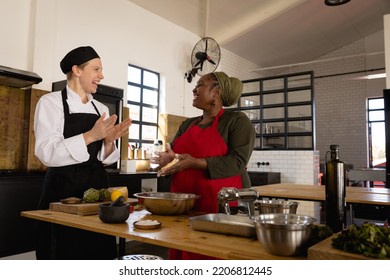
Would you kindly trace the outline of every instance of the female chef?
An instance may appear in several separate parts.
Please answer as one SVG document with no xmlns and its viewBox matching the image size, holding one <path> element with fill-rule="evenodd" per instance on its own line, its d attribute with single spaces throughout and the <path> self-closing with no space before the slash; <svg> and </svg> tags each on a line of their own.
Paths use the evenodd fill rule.
<svg viewBox="0 0 390 280">
<path fill-rule="evenodd" d="M 55 202 L 68 197 L 83 197 L 83 192 L 89 188 L 107 188 L 109 184 L 108 175 L 104 168 L 105 164 L 111 164 L 119 160 L 119 151 L 115 145 L 115 140 L 128 133 L 128 128 L 131 124 L 131 119 L 129 118 L 116 125 L 117 115 L 109 115 L 109 111 L 106 106 L 93 98 L 93 94 L 97 91 L 97 86 L 103 78 L 102 64 L 99 56 L 91 46 L 83 46 L 70 51 L 62 60 L 60 64 L 61 69 L 67 78 L 67 85 L 62 91 L 54 92 L 42 96 L 36 106 L 34 125 L 34 131 L 36 139 L 35 148 L 35 154 L 42 163 L 48 167 L 38 209 L 48 209 L 50 202 Z M 61 226 L 56 226 L 52 228 L 50 224 L 38 222 L 36 259 L 112 259 L 116 257 L 116 243 L 114 237 Z M 54 228 L 56 238 L 52 240 L 52 232 Z"/>
<path fill-rule="evenodd" d="M 197 194 L 201 196 L 196 205 L 195 210 L 210 213 L 218 213 L 217 193 L 224 187 L 246 188 L 251 186 L 249 177 L 246 168 L 254 147 L 255 132 L 249 119 L 244 113 L 224 110 L 223 106 L 228 107 L 237 103 L 242 93 L 243 85 L 237 78 L 230 77 L 223 72 L 214 72 L 202 76 L 193 90 L 193 106 L 201 110 L 203 115 L 185 120 L 179 128 L 171 144 L 172 149 L 167 145 L 167 152 L 159 153 L 159 157 L 155 157 L 151 159 L 162 167 L 172 161 L 175 157 L 179 159 L 177 163 L 161 171 L 161 175 L 171 175 L 171 191 Z M 171 250 L 171 259 L 205 259 L 208 257 L 175 250 Z"/>
</svg>

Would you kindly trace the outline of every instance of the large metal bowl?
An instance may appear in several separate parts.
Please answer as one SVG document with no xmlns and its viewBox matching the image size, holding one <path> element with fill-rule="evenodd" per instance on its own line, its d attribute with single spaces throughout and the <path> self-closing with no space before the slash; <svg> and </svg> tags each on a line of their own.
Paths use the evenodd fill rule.
<svg viewBox="0 0 390 280">
<path fill-rule="evenodd" d="M 195 202 L 200 196 L 195 194 L 182 193 L 166 192 L 145 192 L 133 194 L 138 198 L 139 204 L 143 206 L 145 209 L 153 214 L 162 215 L 178 215 L 183 214 L 191 210 L 194 206 Z"/>
<path fill-rule="evenodd" d="M 275 255 L 286 256 L 292 256 L 304 253 L 307 248 L 307 245 L 310 239 L 312 224 L 317 221 L 315 218 L 308 216 L 293 214 L 274 213 L 272 214 L 261 214 L 254 217 L 254 221 L 258 240 L 267 252 Z"/>
<path fill-rule="evenodd" d="M 259 214 L 281 213 L 288 214 L 296 214 L 297 209 L 299 204 L 298 202 L 282 200 L 256 200 L 254 204 L 255 204 L 255 208 L 257 209 Z"/>
</svg>

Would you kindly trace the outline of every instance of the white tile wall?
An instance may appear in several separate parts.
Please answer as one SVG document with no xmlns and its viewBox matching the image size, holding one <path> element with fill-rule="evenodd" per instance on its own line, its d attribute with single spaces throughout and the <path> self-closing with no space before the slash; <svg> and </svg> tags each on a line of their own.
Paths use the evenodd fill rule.
<svg viewBox="0 0 390 280">
<path fill-rule="evenodd" d="M 320 158 L 319 151 L 254 151 L 250 159 L 248 166 L 248 171 L 281 172 L 281 183 L 317 185 L 319 182 L 319 164 Z M 303 201 L 293 200 L 299 202 L 299 205 L 297 209 L 297 214 L 308 215 L 316 218 L 319 223 L 320 219 L 321 202 Z M 267 162 L 270 164 L 257 166 L 257 162 L 264 163 L 262 162 Z"/>
<path fill-rule="evenodd" d="M 319 168 L 319 151 L 254 151 L 250 159 L 248 166 L 249 171 L 281 172 L 281 183 L 285 183 L 308 184 L 313 185 L 318 184 Z M 265 165 L 257 166 L 257 162 L 268 162 L 270 165 Z"/>
</svg>

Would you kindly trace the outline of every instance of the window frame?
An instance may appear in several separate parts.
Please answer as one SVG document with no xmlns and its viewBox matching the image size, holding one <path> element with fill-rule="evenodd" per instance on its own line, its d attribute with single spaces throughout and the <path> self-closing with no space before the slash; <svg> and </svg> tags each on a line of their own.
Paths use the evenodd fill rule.
<svg viewBox="0 0 390 280">
<path fill-rule="evenodd" d="M 138 131 L 139 138 L 131 138 L 130 130 L 128 140 L 129 145 L 135 145 L 139 148 L 146 148 L 153 145 L 154 139 L 143 139 L 143 128 L 146 126 L 150 126 L 155 127 L 155 139 L 157 139 L 158 135 L 159 112 L 160 96 L 160 88 L 161 84 L 160 73 L 155 71 L 132 64 L 128 64 L 128 69 L 133 68 L 140 70 L 141 74 L 141 78 L 140 83 L 136 83 L 128 80 L 127 83 L 128 86 L 138 87 L 140 90 L 140 102 L 129 100 L 129 92 L 127 92 L 127 97 L 126 103 L 128 106 L 132 105 L 139 106 L 140 110 L 139 115 L 139 120 L 132 120 L 132 124 L 136 124 L 139 126 Z M 144 103 L 144 98 L 143 94 L 145 90 L 153 91 L 157 91 L 157 104 L 155 105 Z M 145 71 L 156 75 L 157 79 L 157 87 L 155 88 L 144 84 L 144 77 Z M 144 117 L 143 110 L 145 108 L 156 109 L 156 122 L 152 122 L 144 121 Z"/>
<path fill-rule="evenodd" d="M 237 104 L 225 110 L 231 110 L 240 111 L 246 114 L 251 121 L 256 133 L 255 146 L 254 150 L 315 150 L 316 139 L 315 130 L 315 113 L 314 90 L 314 71 L 302 72 L 247 80 L 243 80 L 244 87 L 244 91 Z M 289 112 L 299 106 L 307 106 L 310 110 L 310 114 L 306 116 L 289 116 Z M 300 132 L 291 131 L 289 124 L 293 122 L 304 124 L 308 123 L 310 129 L 306 131 Z M 290 100 L 293 93 L 305 91 L 310 92 L 305 100 Z M 266 101 L 268 97 L 277 95 L 283 97 L 280 102 L 270 103 Z M 281 123 L 282 131 L 267 132 L 267 126 L 273 126 Z M 291 145 L 289 140 L 294 141 L 294 139 L 310 139 L 302 145 Z M 278 110 L 282 113 L 280 117 L 267 117 L 265 113 L 272 111 Z M 272 146 L 268 145 L 272 141 L 280 141 Z M 248 98 L 257 101 L 252 103 L 246 99 Z M 273 83 L 278 86 L 272 87 Z M 245 89 L 246 85 L 249 88 Z"/>
<path fill-rule="evenodd" d="M 383 104 L 384 104 L 384 98 L 382 97 L 371 97 L 367 99 L 367 123 L 368 139 L 369 163 L 369 167 L 372 168 L 385 168 L 385 165 L 384 167 L 378 166 L 374 166 L 373 163 L 373 157 L 372 136 L 372 124 L 375 123 L 383 123 L 384 127 L 385 125 L 385 118 L 382 119 L 384 120 L 370 120 L 370 112 L 383 112 L 383 117 L 385 113 L 385 110 L 384 105 L 383 108 L 375 109 L 371 109 L 369 105 L 370 104 L 370 100 L 383 100 Z M 386 161 L 386 156 L 385 159 Z"/>
</svg>

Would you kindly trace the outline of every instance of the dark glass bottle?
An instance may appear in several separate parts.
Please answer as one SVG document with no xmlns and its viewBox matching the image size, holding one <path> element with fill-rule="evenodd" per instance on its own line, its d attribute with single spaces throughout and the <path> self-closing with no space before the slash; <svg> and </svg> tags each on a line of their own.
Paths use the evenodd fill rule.
<svg viewBox="0 0 390 280">
<path fill-rule="evenodd" d="M 345 163 L 339 159 L 339 145 L 330 145 L 330 160 L 326 162 L 326 183 L 325 187 L 326 197 L 326 201 L 325 205 L 326 209 L 326 223 L 335 233 L 340 231 L 345 228 L 346 222 L 346 202 L 345 198 L 346 190 L 346 178 Z"/>
</svg>

